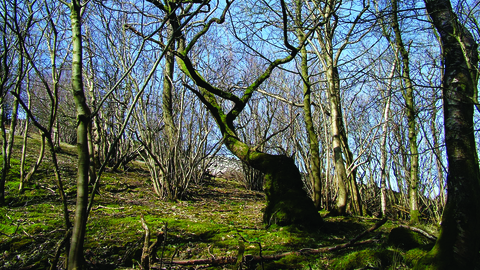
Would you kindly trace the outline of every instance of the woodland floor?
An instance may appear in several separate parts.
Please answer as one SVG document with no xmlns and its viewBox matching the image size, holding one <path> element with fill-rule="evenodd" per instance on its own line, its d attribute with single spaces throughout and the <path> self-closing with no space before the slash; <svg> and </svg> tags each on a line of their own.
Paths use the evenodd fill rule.
<svg viewBox="0 0 480 270">
<path fill-rule="evenodd" d="M 185 200 L 174 202 L 166 202 L 159 199 L 152 190 L 152 185 L 147 172 L 138 167 L 126 171 L 105 173 L 101 181 L 100 194 L 95 197 L 95 204 L 88 221 L 85 243 L 85 256 L 88 269 L 138 269 L 145 235 L 140 219 L 142 213 L 153 236 L 163 230 L 166 238 L 156 253 L 159 259 L 152 265 L 153 269 L 237 269 L 241 267 L 249 269 L 410 269 L 418 258 L 432 246 L 432 241 L 410 233 L 395 238 L 391 231 L 405 222 L 392 220 L 373 232 L 365 235 L 361 240 L 372 239 L 371 243 L 312 255 L 292 254 L 281 259 L 249 264 L 244 263 L 219 265 L 197 264 L 187 266 L 170 263 L 181 260 L 208 259 L 224 257 L 236 257 L 244 246 L 244 254 L 265 256 L 310 248 L 330 247 L 346 243 L 376 223 L 378 219 L 366 217 L 324 217 L 325 224 L 316 231 L 305 231 L 300 228 L 271 226 L 267 230 L 262 222 L 263 193 L 245 190 L 239 183 L 222 179 L 213 179 L 192 185 Z M 16 145 L 10 173 L 6 186 L 7 207 L 0 207 L 0 269 L 49 269 L 58 244 L 63 238 L 65 233 L 60 202 L 48 153 L 38 172 L 24 194 L 18 194 L 18 174 L 20 145 Z M 59 163 L 68 198 L 71 221 L 73 217 L 76 192 L 75 185 L 76 156 L 74 147 L 62 144 L 62 150 L 59 154 Z M 31 138 L 27 163 L 32 165 L 38 152 L 38 140 Z M 421 229 L 435 233 L 434 225 L 423 225 Z M 65 252 L 63 251 L 57 268 L 63 269 Z"/>
</svg>

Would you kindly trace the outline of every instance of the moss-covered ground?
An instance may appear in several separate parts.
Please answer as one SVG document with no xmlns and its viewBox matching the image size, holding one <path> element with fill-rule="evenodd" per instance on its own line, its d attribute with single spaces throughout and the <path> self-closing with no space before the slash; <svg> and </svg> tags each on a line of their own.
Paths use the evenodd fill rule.
<svg viewBox="0 0 480 270">
<path fill-rule="evenodd" d="M 126 171 L 105 173 L 88 222 L 85 243 L 85 257 L 88 269 L 138 269 L 145 232 L 139 219 L 143 213 L 152 235 L 164 230 L 166 239 L 157 251 L 157 257 L 163 258 L 164 264 L 155 263 L 153 267 L 169 269 L 232 269 L 240 265 L 202 265 L 182 266 L 167 264 L 171 261 L 201 258 L 218 258 L 224 256 L 237 256 L 240 247 L 245 247 L 244 255 L 270 255 L 310 248 L 328 247 L 345 243 L 373 225 L 379 219 L 360 217 L 324 217 L 325 224 L 316 230 L 305 231 L 301 228 L 271 226 L 267 230 L 262 222 L 262 209 L 265 205 L 263 193 L 245 190 L 239 183 L 222 179 L 211 179 L 192 184 L 185 199 L 177 202 L 164 202 L 154 194 L 147 170 L 143 170 L 140 163 Z M 0 207 L 0 269 L 48 269 L 52 261 L 58 244 L 64 238 L 65 230 L 61 204 L 48 153 L 38 172 L 23 195 L 18 192 L 18 171 L 20 145 L 16 145 L 6 189 L 7 206 Z M 408 269 L 430 248 L 428 240 L 420 239 L 418 245 L 410 244 L 407 249 L 400 239 L 416 237 L 389 236 L 391 230 L 404 222 L 391 220 L 377 230 L 361 239 L 374 239 L 372 243 L 313 255 L 289 255 L 280 260 L 249 265 L 250 268 L 265 269 Z M 75 198 L 75 147 L 63 145 L 59 155 L 59 160 L 68 200 L 71 220 L 73 216 Z M 31 138 L 27 163 L 32 165 L 38 152 L 38 140 Z M 64 268 L 65 250 L 63 251 L 58 266 L 59 270 Z"/>
</svg>

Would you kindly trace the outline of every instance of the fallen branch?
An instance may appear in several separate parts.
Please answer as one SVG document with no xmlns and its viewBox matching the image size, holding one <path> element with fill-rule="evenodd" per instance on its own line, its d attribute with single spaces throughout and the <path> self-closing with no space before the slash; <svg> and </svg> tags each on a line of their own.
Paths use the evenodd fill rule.
<svg viewBox="0 0 480 270">
<path fill-rule="evenodd" d="M 382 219 L 375 224 L 371 227 L 355 237 L 349 241 L 349 242 L 331 247 L 323 247 L 314 249 L 308 248 L 302 249 L 298 251 L 292 251 L 279 254 L 258 256 L 254 255 L 245 255 L 242 260 L 247 263 L 254 263 L 258 262 L 267 261 L 278 260 L 287 256 L 292 255 L 302 256 L 306 255 L 330 252 L 350 247 L 372 243 L 378 240 L 374 239 L 370 239 L 358 242 L 358 240 L 367 234 L 374 231 L 386 223 L 387 219 Z M 224 256 L 226 257 L 208 258 L 198 259 L 182 260 L 172 261 L 168 264 L 179 265 L 203 265 L 207 264 L 214 265 L 235 264 L 238 260 L 237 256 Z"/>
<path fill-rule="evenodd" d="M 152 262 L 155 258 L 157 248 L 160 243 L 163 242 L 164 236 L 163 232 L 159 232 L 155 241 L 150 246 L 150 231 L 148 227 L 144 218 L 143 214 L 141 214 L 141 219 L 142 227 L 144 228 L 145 232 L 144 244 L 141 257 L 141 265 L 142 269 L 147 270 L 149 270 Z"/>
<path fill-rule="evenodd" d="M 410 230 L 413 231 L 417 232 L 423 235 L 429 239 L 433 241 L 436 241 L 437 239 L 438 238 L 421 229 L 414 227 L 412 227 L 404 225 L 400 225 L 399 227 L 405 228 Z"/>
<path fill-rule="evenodd" d="M 114 207 L 110 207 L 99 205 L 97 206 L 92 208 L 92 210 L 97 210 L 101 208 L 103 209 L 114 210 L 121 210 L 125 208 L 126 207 L 117 207 L 119 208 Z"/>
</svg>

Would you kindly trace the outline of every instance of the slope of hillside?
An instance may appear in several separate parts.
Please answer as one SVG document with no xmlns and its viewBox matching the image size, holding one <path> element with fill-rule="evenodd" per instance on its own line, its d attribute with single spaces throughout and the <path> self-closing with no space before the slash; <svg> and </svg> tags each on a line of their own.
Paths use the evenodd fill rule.
<svg viewBox="0 0 480 270">
<path fill-rule="evenodd" d="M 144 241 L 145 231 L 141 221 L 142 214 L 153 238 L 161 231 L 164 241 L 159 244 L 152 266 L 157 269 L 194 269 L 199 266 L 219 269 L 245 268 L 273 269 L 409 269 L 418 257 L 425 253 L 432 242 L 420 234 L 408 230 L 395 238 L 389 232 L 401 222 L 390 221 L 374 231 L 367 233 L 354 244 L 340 247 L 379 221 L 374 218 L 352 217 L 326 217 L 324 226 L 315 231 L 305 231 L 300 228 L 271 226 L 267 230 L 261 222 L 264 197 L 263 193 L 245 190 L 239 183 L 218 178 L 207 180 L 191 187 L 186 200 L 174 202 L 161 201 L 153 192 L 148 173 L 138 165 L 131 166 L 131 170 L 117 173 L 109 172 L 105 173 L 89 219 L 85 244 L 85 256 L 89 269 L 106 269 L 139 268 Z M 0 269 L 48 269 L 67 230 L 63 226 L 62 209 L 50 160 L 47 154 L 43 164 L 23 195 L 18 193 L 18 174 L 20 145 L 16 145 L 6 191 L 8 206 L 0 208 Z M 73 219 L 75 196 L 75 147 L 63 145 L 59 156 L 59 163 L 69 203 L 70 219 Z M 28 162 L 32 163 L 36 158 L 39 140 L 30 138 Z M 64 269 L 65 250 L 61 249 L 58 269 Z M 414 244 L 404 247 L 405 238 L 412 238 Z M 222 264 L 220 258 L 230 258 L 229 264 Z M 321 247 L 336 247 L 330 251 Z M 275 258 L 266 259 L 271 255 L 280 255 Z M 286 254 L 291 251 L 303 251 Z"/>
</svg>

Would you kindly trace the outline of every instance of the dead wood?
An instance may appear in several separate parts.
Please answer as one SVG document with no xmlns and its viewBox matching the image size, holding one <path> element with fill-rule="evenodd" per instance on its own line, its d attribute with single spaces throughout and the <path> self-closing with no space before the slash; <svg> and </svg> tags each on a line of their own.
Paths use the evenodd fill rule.
<svg viewBox="0 0 480 270">
<path fill-rule="evenodd" d="M 266 261 L 278 260 L 287 256 L 292 255 L 302 256 L 306 255 L 330 252 L 350 247 L 366 244 L 372 243 L 378 240 L 374 239 L 370 239 L 358 242 L 362 237 L 374 231 L 386 223 L 387 219 L 382 219 L 376 223 L 371 227 L 355 237 L 346 243 L 330 247 L 324 247 L 312 249 L 313 248 L 308 248 L 302 249 L 298 251 L 292 251 L 278 254 L 270 255 L 256 256 L 258 255 L 247 255 L 243 256 L 243 262 L 250 264 L 259 262 Z M 178 260 L 169 262 L 169 264 L 178 265 L 204 265 L 206 264 L 213 265 L 236 264 L 238 259 L 237 256 L 227 256 L 223 257 L 219 257 L 198 259 L 182 260 Z"/>
<path fill-rule="evenodd" d="M 147 270 L 149 270 L 152 262 L 155 258 L 156 254 L 156 251 L 159 245 L 159 244 L 163 242 L 164 236 L 163 232 L 159 232 L 157 235 L 156 239 L 150 246 L 150 231 L 148 227 L 144 218 L 143 214 L 141 214 L 141 222 L 145 232 L 144 244 L 141 257 L 141 265 L 142 269 Z"/>
<path fill-rule="evenodd" d="M 434 236 L 427 232 L 423 230 L 418 228 L 405 225 L 400 225 L 399 227 L 405 228 L 409 230 L 414 231 L 423 235 L 429 239 L 433 241 L 436 241 L 437 239 L 438 238 Z"/>
</svg>

